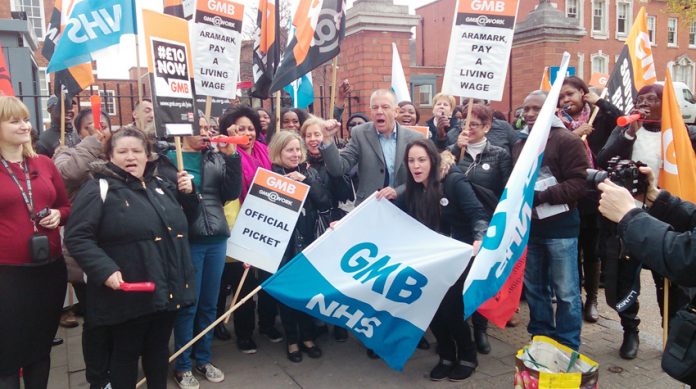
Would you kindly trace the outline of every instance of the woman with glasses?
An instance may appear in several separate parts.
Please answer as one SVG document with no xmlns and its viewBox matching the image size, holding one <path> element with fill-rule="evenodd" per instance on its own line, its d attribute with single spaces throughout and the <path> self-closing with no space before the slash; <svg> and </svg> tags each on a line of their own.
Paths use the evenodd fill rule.
<svg viewBox="0 0 696 389">
<path fill-rule="evenodd" d="M 491 218 L 511 172 L 512 166 L 511 158 L 507 150 L 493 145 L 487 140 L 486 135 L 491 128 L 493 118 L 491 108 L 482 104 L 474 104 L 472 108 L 472 116 L 469 122 L 468 131 L 461 130 L 456 143 L 449 148 L 458 160 L 458 166 L 468 178 L 489 219 Z M 491 350 L 487 335 L 487 319 L 478 313 L 473 313 L 472 318 L 474 329 L 474 337 L 478 351 L 483 354 L 488 354 Z"/>
</svg>

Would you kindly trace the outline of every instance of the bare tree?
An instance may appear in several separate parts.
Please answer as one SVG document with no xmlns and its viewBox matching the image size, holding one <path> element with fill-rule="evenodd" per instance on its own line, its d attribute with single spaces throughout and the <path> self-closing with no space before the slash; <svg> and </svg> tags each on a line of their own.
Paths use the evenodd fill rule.
<svg viewBox="0 0 696 389">
<path fill-rule="evenodd" d="M 288 32 L 288 28 L 291 22 L 292 10 L 288 1 L 284 1 L 276 0 L 276 3 L 280 3 L 280 29 L 279 46 L 283 51 L 287 45 Z M 258 2 L 250 7 L 246 7 L 245 12 L 245 21 L 242 33 L 243 40 L 253 40 L 258 32 L 259 28 L 257 24 L 258 12 Z"/>
</svg>

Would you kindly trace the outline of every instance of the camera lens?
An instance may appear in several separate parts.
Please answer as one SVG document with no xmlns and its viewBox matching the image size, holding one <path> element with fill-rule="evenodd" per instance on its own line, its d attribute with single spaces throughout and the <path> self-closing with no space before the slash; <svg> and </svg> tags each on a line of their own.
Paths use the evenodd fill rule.
<svg viewBox="0 0 696 389">
<path fill-rule="evenodd" d="M 597 187 L 599 183 L 603 182 L 604 180 L 608 178 L 608 173 L 605 171 L 593 169 L 586 169 L 587 175 L 586 181 L 589 187 L 593 189 Z"/>
</svg>

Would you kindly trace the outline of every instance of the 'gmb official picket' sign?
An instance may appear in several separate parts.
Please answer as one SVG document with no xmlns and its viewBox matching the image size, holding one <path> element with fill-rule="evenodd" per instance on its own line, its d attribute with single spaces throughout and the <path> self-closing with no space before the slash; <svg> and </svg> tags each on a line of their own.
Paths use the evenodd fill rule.
<svg viewBox="0 0 696 389">
<path fill-rule="evenodd" d="M 243 4 L 228 0 L 197 0 L 195 23 L 191 39 L 194 44 L 194 60 L 196 93 L 200 95 L 217 97 L 230 99 L 235 97 L 240 65 L 241 32 L 244 13 L 244 8 Z"/>
<path fill-rule="evenodd" d="M 190 69 L 192 68 L 191 63 L 187 21 L 176 17 L 147 10 L 143 10 L 143 20 L 148 60 L 148 70 L 151 75 L 150 79 L 153 97 L 153 103 L 158 136 L 180 136 L 193 134 L 194 113 L 194 104 Z"/>
<path fill-rule="evenodd" d="M 291 236 L 307 195 L 310 187 L 302 183 L 264 169 L 258 168 L 251 186 L 238 215 L 227 246 L 227 255 L 261 269 L 273 273 L 277 270 Z"/>
<path fill-rule="evenodd" d="M 449 95 L 500 101 L 502 98 L 518 5 L 518 0 L 458 0 L 451 36 L 443 83 L 442 92 Z"/>
</svg>

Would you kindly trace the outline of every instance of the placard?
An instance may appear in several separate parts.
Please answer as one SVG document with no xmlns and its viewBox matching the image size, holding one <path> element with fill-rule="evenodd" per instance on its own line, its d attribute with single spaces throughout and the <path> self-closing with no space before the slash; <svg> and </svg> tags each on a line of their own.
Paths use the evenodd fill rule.
<svg viewBox="0 0 696 389">
<path fill-rule="evenodd" d="M 254 179 L 240 210 L 227 245 L 227 255 L 263 270 L 273 273 L 278 269 L 283 256 L 310 188 L 308 185 L 299 182 L 259 167 L 256 172 Z"/>
</svg>

